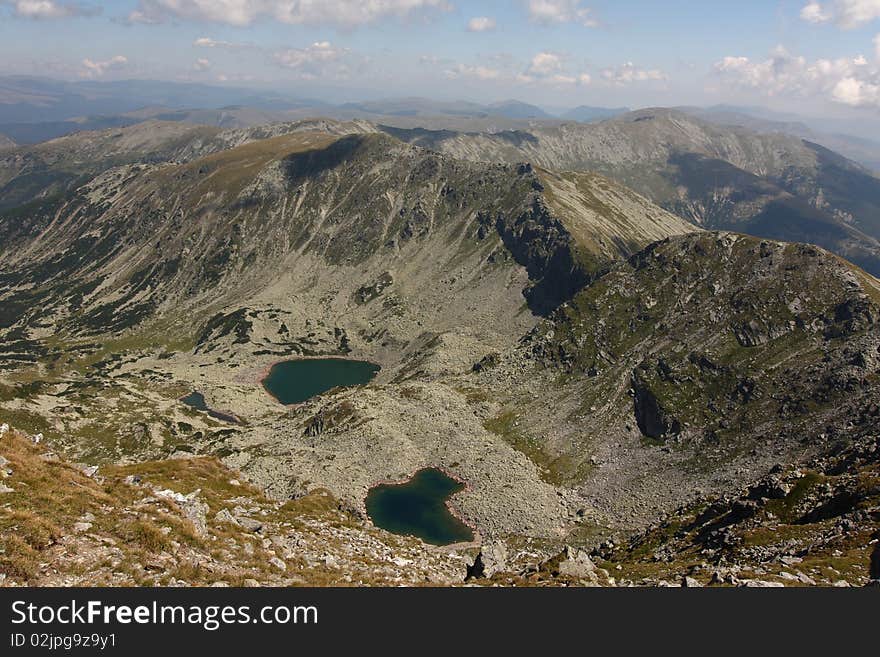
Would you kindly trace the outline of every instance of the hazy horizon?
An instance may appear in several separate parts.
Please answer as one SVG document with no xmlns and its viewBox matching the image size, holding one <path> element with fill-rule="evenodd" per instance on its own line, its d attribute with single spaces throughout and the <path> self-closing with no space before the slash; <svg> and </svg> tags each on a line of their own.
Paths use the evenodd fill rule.
<svg viewBox="0 0 880 657">
<path fill-rule="evenodd" d="M 282 93 L 339 102 L 415 96 L 486 103 L 512 98 L 543 107 L 618 107 L 754 105 L 801 115 L 874 120 L 880 110 L 880 7 L 875 0 L 832 0 L 822 3 L 793 0 L 770 3 L 751 0 L 732 6 L 708 3 L 628 1 L 524 0 L 518 2 L 423 0 L 292 2 L 288 0 L 118 0 L 99 4 L 69 0 L 0 0 L 0 75 L 33 75 L 65 80 L 156 80 L 280 89 Z"/>
</svg>

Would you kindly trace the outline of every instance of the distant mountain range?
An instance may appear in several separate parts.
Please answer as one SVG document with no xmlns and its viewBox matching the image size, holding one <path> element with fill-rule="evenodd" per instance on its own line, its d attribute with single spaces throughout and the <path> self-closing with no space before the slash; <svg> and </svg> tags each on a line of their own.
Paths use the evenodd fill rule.
<svg viewBox="0 0 880 657">
<path fill-rule="evenodd" d="M 519 121 L 593 121 L 617 116 L 627 110 L 592 107 L 580 107 L 558 116 L 535 105 L 515 100 L 484 104 L 462 101 L 440 101 L 415 97 L 352 102 L 337 104 L 280 93 L 189 83 L 151 81 L 89 82 L 66 82 L 40 78 L 18 77 L 0 77 L 0 133 L 21 144 L 32 144 L 79 131 L 121 127 L 150 119 L 193 122 L 227 128 L 235 128 L 320 116 L 344 120 L 362 118 L 396 124 L 401 127 L 416 127 L 413 120 L 423 127 L 474 130 L 500 130 L 516 128 Z"/>
<path fill-rule="evenodd" d="M 227 128 L 241 128 L 320 116 L 340 120 L 364 119 L 394 127 L 496 132 L 528 128 L 530 123 L 543 122 L 549 125 L 572 121 L 590 123 L 612 119 L 631 111 L 625 107 L 610 108 L 584 105 L 570 109 L 560 108 L 547 109 L 514 99 L 488 104 L 463 101 L 441 101 L 416 97 L 351 102 L 336 104 L 279 92 L 191 83 L 135 80 L 111 82 L 82 81 L 70 82 L 23 76 L 0 77 L 0 134 L 19 144 L 32 144 L 80 131 L 122 127 L 150 119 L 188 122 Z M 880 141 L 863 135 L 880 131 L 867 124 L 854 126 L 835 119 L 818 119 L 774 112 L 763 108 L 720 105 L 708 108 L 680 107 L 676 109 L 713 124 L 742 127 L 762 133 L 780 133 L 795 136 L 834 150 L 876 172 L 880 170 Z"/>
<path fill-rule="evenodd" d="M 157 106 L 172 108 L 218 108 L 230 105 L 244 105 L 266 109 L 289 109 L 302 106 L 319 107 L 324 103 L 313 99 L 302 100 L 271 92 L 260 92 L 248 89 L 190 83 L 138 80 L 106 82 L 85 81 L 69 82 L 34 77 L 13 76 L 0 78 L 0 123 L 28 123 L 64 121 L 84 116 L 123 114 L 146 107 Z"/>
<path fill-rule="evenodd" d="M 780 133 L 796 136 L 822 145 L 860 163 L 876 172 L 880 172 L 880 141 L 839 132 L 842 126 L 834 122 L 818 121 L 792 115 L 776 115 L 760 109 L 723 106 L 716 106 L 709 108 L 683 107 L 678 109 L 709 122 L 724 125 L 738 126 L 764 133 Z"/>
<path fill-rule="evenodd" d="M 659 108 L 642 110 L 594 124 L 541 124 L 516 130 L 491 133 L 390 129 L 393 135 L 408 142 L 465 159 L 507 162 L 527 161 L 552 170 L 599 172 L 637 191 L 664 208 L 705 228 L 732 230 L 778 240 L 816 243 L 847 258 L 875 275 L 880 275 L 880 180 L 866 168 L 817 143 L 783 132 L 759 132 L 723 121 L 711 122 L 682 111 Z"/>
</svg>

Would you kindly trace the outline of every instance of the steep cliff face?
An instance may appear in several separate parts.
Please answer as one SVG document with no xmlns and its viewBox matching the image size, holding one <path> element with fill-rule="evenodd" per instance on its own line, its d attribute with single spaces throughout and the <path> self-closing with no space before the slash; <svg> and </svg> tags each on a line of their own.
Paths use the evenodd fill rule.
<svg viewBox="0 0 880 657">
<path fill-rule="evenodd" d="M 779 430 L 820 409 L 840 416 L 843 403 L 874 391 L 874 378 L 880 363 L 878 283 L 827 253 L 814 247 L 763 241 L 733 234 L 709 233 L 661 241 L 634 256 L 579 293 L 554 316 L 554 321 L 536 334 L 531 344 L 536 356 L 560 366 L 587 385 L 591 378 L 628 377 L 637 424 L 648 438 L 665 438 L 685 434 L 718 440 L 723 436 L 766 432 L 775 421 Z"/>
</svg>

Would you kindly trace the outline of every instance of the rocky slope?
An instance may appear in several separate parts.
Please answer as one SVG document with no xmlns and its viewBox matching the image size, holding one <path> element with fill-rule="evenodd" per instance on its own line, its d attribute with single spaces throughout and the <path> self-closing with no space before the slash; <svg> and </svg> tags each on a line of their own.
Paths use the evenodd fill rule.
<svg viewBox="0 0 880 657">
<path fill-rule="evenodd" d="M 322 308 L 325 318 L 342 310 L 368 316 L 377 311 L 373 297 L 400 292 L 404 298 L 378 312 L 411 321 L 433 312 L 459 322 L 467 315 L 447 306 L 479 298 L 485 313 L 512 313 L 505 322 L 513 323 L 521 308 L 509 298 L 522 293 L 525 281 L 507 280 L 524 266 L 529 279 L 526 298 L 534 308 L 551 309 L 577 288 L 579 277 L 660 237 L 692 230 L 686 224 L 608 181 L 584 177 L 575 208 L 553 214 L 553 208 L 567 192 L 544 193 L 543 179 L 553 188 L 557 179 L 536 174 L 529 166 L 480 165 L 456 161 L 399 142 L 381 134 L 336 135 L 299 126 L 303 130 L 258 140 L 253 133 L 226 133 L 216 140 L 241 144 L 224 150 L 199 138 L 184 151 L 220 151 L 179 164 L 134 164 L 108 169 L 65 198 L 6 213 L 0 229 L 4 244 L 6 325 L 52 326 L 80 334 L 112 332 L 138 325 L 141 321 L 192 308 L 206 320 L 216 311 L 262 295 L 278 304 L 292 292 L 308 295 L 315 306 L 332 293 L 339 309 Z M 335 267 L 331 277 L 317 282 L 307 272 L 317 264 Z M 435 287 L 441 271 L 450 273 L 443 290 Z M 407 300 L 420 305 L 409 313 Z"/>
<path fill-rule="evenodd" d="M 544 465 L 552 480 L 573 486 L 612 522 L 639 524 L 673 500 L 682 505 L 692 496 L 744 486 L 777 463 L 792 463 L 833 450 L 836 442 L 877 433 L 871 413 L 878 401 L 878 282 L 816 247 L 780 244 L 732 234 L 708 233 L 662 241 L 637 254 L 583 290 L 525 338 L 517 349 L 488 363 L 472 377 L 473 385 L 510 392 L 503 410 L 489 425 Z"/>
<path fill-rule="evenodd" d="M 814 459 L 803 468 L 791 469 L 778 464 L 763 478 L 746 489 L 701 503 L 680 508 L 645 531 L 616 546 L 604 545 L 593 556 L 608 559 L 607 567 L 627 573 L 621 580 L 647 585 L 817 586 L 880 586 L 880 462 L 877 435 L 839 444 L 831 455 Z M 878 416 L 874 407 L 874 423 Z"/>
<path fill-rule="evenodd" d="M 205 458 L 140 463 L 131 467 L 95 466 L 68 463 L 31 437 L 3 425 L 0 441 L 0 503 L 0 585 L 63 586 L 91 585 L 107 586 L 138 585 L 205 586 L 446 585 L 463 582 L 473 554 L 429 549 L 417 541 L 380 532 L 340 509 L 330 494 L 319 489 L 291 503 L 274 502 L 213 459 Z"/>
</svg>

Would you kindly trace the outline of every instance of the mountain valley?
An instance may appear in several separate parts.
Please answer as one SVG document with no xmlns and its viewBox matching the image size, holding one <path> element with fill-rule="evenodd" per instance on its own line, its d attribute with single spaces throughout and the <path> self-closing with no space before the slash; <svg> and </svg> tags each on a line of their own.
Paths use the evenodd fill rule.
<svg viewBox="0 0 880 657">
<path fill-rule="evenodd" d="M 718 582 L 787 578 L 739 572 L 782 557 L 818 562 L 847 545 L 845 572 L 804 575 L 815 582 L 867 584 L 878 525 L 876 478 L 880 358 L 880 235 L 876 178 L 840 156 L 795 138 L 723 130 L 670 111 L 641 111 L 594 124 L 477 134 L 394 128 L 361 121 L 314 120 L 230 130 L 157 120 L 0 152 L 0 421 L 9 423 L 0 451 L 11 464 L 0 500 L 17 515 L 35 511 L 25 490 L 47 484 L 31 472 L 40 459 L 73 473 L 65 460 L 98 469 L 82 481 L 111 515 L 152 504 L 141 480 L 177 494 L 148 522 L 172 527 L 170 537 L 212 568 L 174 577 L 195 584 L 227 581 L 294 584 L 291 541 L 298 531 L 315 554 L 308 568 L 337 573 L 324 583 L 344 583 L 340 572 L 358 570 L 357 583 L 492 581 L 507 584 Z M 423 468 L 439 468 L 467 484 L 450 505 L 477 534 L 474 544 L 433 549 L 372 527 L 364 504 L 376 483 L 404 481 Z M 336 388 L 299 404 L 283 407 L 260 384 L 273 363 L 320 356 L 359 359 L 382 368 L 364 387 Z M 709 524 L 755 533 L 783 523 L 792 530 L 819 522 L 828 539 L 756 554 L 706 539 Z M 254 544 L 264 562 L 279 558 L 286 567 L 227 568 L 252 541 L 220 512 L 238 505 L 273 522 Z M 44 552 L 57 569 L 65 541 L 36 529 L 30 551 Z M 0 559 L 0 571 L 15 582 L 48 581 L 40 568 L 7 568 Z M 195 499 L 207 504 L 201 537 L 183 535 Z M 140 582 L 119 557 L 103 571 L 110 582 Z M 57 526 L 71 526 L 96 509 L 62 507 Z M 139 560 L 174 551 L 162 540 L 137 547 Z M 221 418 L 184 405 L 181 398 L 195 391 Z M 226 554 L 205 556 L 206 539 L 236 543 Z M 806 496 L 800 475 L 832 492 Z M 351 537 L 320 556 L 321 537 Z M 250 503 L 236 502 L 230 479 L 246 487 Z M 769 476 L 783 482 L 768 492 L 759 487 Z M 91 532 L 117 542 L 128 545 L 131 537 Z"/>
</svg>

